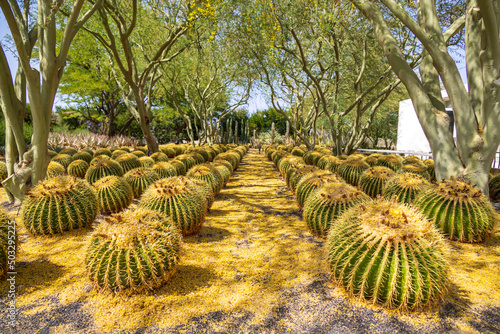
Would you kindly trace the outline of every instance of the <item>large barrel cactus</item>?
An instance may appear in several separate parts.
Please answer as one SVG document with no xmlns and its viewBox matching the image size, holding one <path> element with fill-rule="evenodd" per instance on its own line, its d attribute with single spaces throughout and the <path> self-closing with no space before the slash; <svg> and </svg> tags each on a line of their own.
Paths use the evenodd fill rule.
<svg viewBox="0 0 500 334">
<path fill-rule="evenodd" d="M 491 233 L 494 227 L 495 223 L 494 209 L 488 197 L 483 194 L 482 191 L 474 187 L 471 183 L 452 178 L 445 180 L 439 181 L 435 187 L 430 187 L 421 193 L 419 197 L 415 200 L 415 204 L 428 219 L 434 222 L 444 235 L 452 240 L 457 240 L 463 242 L 483 242 Z"/>
<path fill-rule="evenodd" d="M 68 166 L 67 171 L 69 175 L 81 178 L 84 178 L 89 167 L 89 164 L 83 160 L 78 159 L 71 162 Z"/>
<path fill-rule="evenodd" d="M 393 176 L 395 172 L 387 167 L 380 166 L 376 166 L 370 168 L 362 173 L 360 178 L 359 185 L 360 189 L 373 198 L 378 197 L 376 196 L 381 195 L 384 187 L 389 178 Z"/>
<path fill-rule="evenodd" d="M 436 302 L 442 299 L 448 285 L 447 273 L 448 269 L 446 244 L 437 229 L 417 209 L 404 204 L 380 198 L 372 202 L 361 204 L 349 210 L 331 226 L 327 239 L 328 265 L 334 281 L 350 295 L 362 298 L 368 301 L 388 308 L 417 309 Z"/>
<path fill-rule="evenodd" d="M 37 235 L 48 235 L 85 227 L 90 226 L 95 219 L 98 213 L 98 205 L 96 191 L 84 181 L 71 176 L 60 176 L 46 180 L 30 190 L 27 194 L 21 208 L 23 222 L 27 230 L 31 233 Z"/>
<path fill-rule="evenodd" d="M 383 190 L 382 195 L 387 199 L 391 199 L 395 196 L 399 202 L 411 204 L 421 191 L 430 185 L 427 179 L 420 175 L 411 173 L 398 173 L 400 174 L 395 174 L 392 178 L 388 180 Z"/>
<path fill-rule="evenodd" d="M 201 164 L 193 167 L 187 172 L 186 177 L 201 180 L 207 182 L 211 187 L 214 194 L 218 194 L 222 188 L 223 184 L 223 177 L 216 168 L 206 162 L 205 164 Z"/>
<path fill-rule="evenodd" d="M 4 277 L 8 271 L 9 257 L 9 252 L 15 256 L 16 253 L 17 235 L 14 224 L 9 224 L 9 221 L 13 221 L 8 217 L 6 210 L 0 208 L 0 279 Z"/>
<path fill-rule="evenodd" d="M 91 184 L 106 176 L 110 176 L 112 175 L 119 176 L 123 176 L 124 173 L 122 168 L 119 163 L 109 158 L 107 159 L 98 159 L 94 158 L 89 167 L 86 173 L 85 177 L 87 181 Z"/>
<path fill-rule="evenodd" d="M 126 153 L 121 155 L 116 158 L 116 162 L 118 162 L 122 168 L 124 172 L 125 173 L 135 168 L 137 168 L 142 167 L 141 163 L 136 155 L 130 153 Z"/>
<path fill-rule="evenodd" d="M 354 186 L 357 186 L 362 173 L 371 167 L 363 159 L 359 158 L 353 159 L 348 159 L 343 162 L 338 168 L 338 174 L 348 183 Z"/>
<path fill-rule="evenodd" d="M 150 168 L 145 168 L 141 167 L 137 168 L 131 170 L 124 174 L 125 180 L 129 183 L 133 190 L 134 197 L 139 198 L 141 195 L 149 185 L 161 178 L 154 169 Z"/>
<path fill-rule="evenodd" d="M 200 229 L 204 221 L 208 206 L 207 200 L 200 188 L 194 181 L 189 178 L 181 176 L 165 178 L 152 184 L 143 194 L 139 203 L 141 207 L 151 209 L 165 214 L 173 219 L 182 231 L 183 235 L 187 235 L 197 233 Z"/>
<path fill-rule="evenodd" d="M 332 223 L 349 208 L 360 203 L 370 201 L 370 197 L 363 192 L 356 188 L 343 182 L 336 182 L 323 185 L 311 194 L 305 203 L 303 216 L 310 230 L 315 235 L 325 238 Z"/>
<path fill-rule="evenodd" d="M 47 168 L 47 173 L 46 178 L 52 178 L 57 176 L 61 176 L 65 174 L 65 170 L 64 166 L 59 163 L 54 161 L 50 161 Z"/>
<path fill-rule="evenodd" d="M 115 176 L 106 176 L 97 181 L 93 185 L 97 192 L 97 195 L 100 211 L 104 213 L 116 213 L 128 207 L 132 202 L 134 195 L 132 188 L 128 182 L 123 177 Z"/>
<path fill-rule="evenodd" d="M 296 192 L 296 197 L 299 207 L 302 208 L 310 194 L 317 189 L 327 183 L 338 182 L 343 182 L 343 180 L 336 174 L 329 171 L 322 171 L 315 172 L 303 177 L 297 185 Z"/>
<path fill-rule="evenodd" d="M 159 287 L 167 281 L 174 273 L 178 260 L 181 241 L 182 237 L 175 223 L 169 218 L 160 213 L 145 209 L 129 209 L 120 213 L 114 214 L 98 227 L 92 236 L 86 252 L 85 263 L 89 278 L 95 287 L 101 290 L 116 292 L 125 291 L 138 292 Z"/>
</svg>

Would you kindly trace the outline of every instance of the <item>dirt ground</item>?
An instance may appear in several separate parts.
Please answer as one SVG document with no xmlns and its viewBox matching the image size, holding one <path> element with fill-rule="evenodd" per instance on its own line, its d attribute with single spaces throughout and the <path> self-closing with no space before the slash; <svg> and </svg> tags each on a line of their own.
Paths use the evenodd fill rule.
<svg viewBox="0 0 500 334">
<path fill-rule="evenodd" d="M 500 333 L 500 229 L 484 244 L 470 244 L 451 243 L 450 292 L 440 306 L 424 311 L 408 313 L 384 310 L 376 306 L 349 299 L 330 280 L 327 272 L 323 242 L 309 233 L 293 196 L 278 172 L 263 154 L 250 150 L 214 203 L 199 234 L 185 238 L 176 274 L 161 289 L 137 295 L 104 294 L 94 290 L 86 277 L 83 260 L 91 229 L 83 230 L 52 237 L 35 237 L 28 235 L 18 218 L 18 235 L 21 242 L 16 267 L 16 301 L 17 327 L 14 331 L 2 320 L 0 324 L 0 333 L 254 333 Z M 4 280 L 0 285 L 0 317 L 7 319 L 7 284 Z M 3 205 L 15 216 L 20 208 L 7 205 L 1 189 Z"/>
</svg>

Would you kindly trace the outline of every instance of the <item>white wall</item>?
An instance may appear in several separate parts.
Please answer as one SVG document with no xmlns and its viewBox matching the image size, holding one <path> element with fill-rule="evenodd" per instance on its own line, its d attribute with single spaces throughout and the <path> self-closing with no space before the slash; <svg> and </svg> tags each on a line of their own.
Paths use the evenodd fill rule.
<svg viewBox="0 0 500 334">
<path fill-rule="evenodd" d="M 412 104 L 411 99 L 404 100 L 399 103 L 399 116 L 398 121 L 397 144 L 397 150 L 407 151 L 432 152 L 428 141 L 424 133 Z"/>
</svg>

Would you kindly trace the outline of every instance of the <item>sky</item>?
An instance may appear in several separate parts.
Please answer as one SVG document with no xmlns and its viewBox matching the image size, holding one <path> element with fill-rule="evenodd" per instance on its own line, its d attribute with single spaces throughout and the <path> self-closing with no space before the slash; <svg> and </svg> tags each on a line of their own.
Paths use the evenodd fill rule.
<svg viewBox="0 0 500 334">
<path fill-rule="evenodd" d="M 251 114 L 258 110 L 264 110 L 270 107 L 266 101 L 266 97 L 264 93 L 258 88 L 254 88 L 251 92 L 250 98 L 248 101 L 247 105 L 243 105 L 242 108 L 246 108 Z M 466 72 L 465 59 L 464 54 L 451 54 L 457 63 L 463 81 L 466 82 Z M 5 40 L 5 36 L 10 34 L 5 18 L 1 12 L 0 14 L 0 41 L 3 43 Z M 17 68 L 17 60 L 14 55 L 10 52 L 6 51 L 6 55 L 8 60 L 11 71 L 14 74 Z M 63 102 L 56 98 L 55 106 L 62 106 L 65 104 Z"/>
</svg>

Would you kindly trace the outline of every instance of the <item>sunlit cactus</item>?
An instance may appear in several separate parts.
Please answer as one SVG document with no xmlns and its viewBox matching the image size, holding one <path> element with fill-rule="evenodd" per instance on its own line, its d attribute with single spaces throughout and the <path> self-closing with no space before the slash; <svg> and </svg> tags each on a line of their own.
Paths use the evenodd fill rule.
<svg viewBox="0 0 500 334">
<path fill-rule="evenodd" d="M 299 157 L 291 155 L 289 155 L 280 160 L 280 161 L 277 167 L 283 177 L 290 168 L 299 166 L 304 165 L 305 167 L 305 163 L 303 159 Z"/>
<path fill-rule="evenodd" d="M 78 160 L 82 160 L 90 164 L 91 161 L 93 157 L 94 156 L 90 154 L 86 151 L 83 151 L 83 150 L 76 153 L 72 156 L 73 160 L 73 161 Z"/>
<path fill-rule="evenodd" d="M 147 156 L 143 156 L 138 158 L 140 162 L 142 167 L 150 167 L 155 164 L 155 161 L 151 158 Z"/>
<path fill-rule="evenodd" d="M 295 156 L 302 157 L 303 157 L 303 156 L 305 152 L 299 148 L 298 147 L 294 147 L 291 151 L 291 154 Z"/>
<path fill-rule="evenodd" d="M 53 157 L 51 161 L 56 162 L 62 165 L 65 169 L 66 170 L 69 165 L 73 160 L 72 156 L 67 154 L 58 154 L 54 158 Z"/>
<path fill-rule="evenodd" d="M 204 161 L 202 163 L 208 162 L 211 161 L 211 156 L 208 152 L 203 149 L 195 149 L 192 151 L 199 154 L 203 157 Z"/>
<path fill-rule="evenodd" d="M 67 173 L 72 176 L 82 178 L 84 178 L 87 170 L 88 170 L 89 166 L 90 165 L 86 162 L 78 159 L 70 163 L 67 169 Z"/>
<path fill-rule="evenodd" d="M 296 197 L 299 207 L 302 208 L 310 194 L 320 187 L 327 183 L 338 182 L 343 182 L 343 180 L 335 173 L 329 171 L 325 171 L 321 170 L 310 174 L 303 177 L 297 185 L 296 192 Z"/>
<path fill-rule="evenodd" d="M 377 161 L 376 166 L 384 166 L 389 168 L 397 172 L 402 166 L 402 164 L 401 159 L 393 155 L 385 155 L 387 156 L 380 157 Z"/>
<path fill-rule="evenodd" d="M 65 148 L 58 153 L 61 154 L 66 154 L 71 156 L 75 155 L 78 151 L 78 150 L 72 147 L 67 147 Z"/>
<path fill-rule="evenodd" d="M 305 203 L 303 216 L 307 224 L 309 229 L 315 236 L 326 237 L 329 229 L 333 222 L 348 209 L 357 204 L 364 202 L 370 201 L 370 197 L 355 187 L 343 182 L 336 182 L 332 183 L 326 183 L 311 194 Z"/>
<path fill-rule="evenodd" d="M 120 164 L 115 161 L 111 159 L 103 159 L 99 160 L 93 160 L 90 165 L 86 173 L 85 177 L 87 181 L 91 184 L 106 176 L 110 176 L 112 175 L 119 176 L 123 176 L 124 172 Z"/>
<path fill-rule="evenodd" d="M 168 158 L 172 158 L 176 156 L 176 152 L 173 148 L 169 147 L 160 148 L 160 149 L 162 152 L 162 153 L 166 154 Z"/>
<path fill-rule="evenodd" d="M 14 220 L 9 218 L 7 213 L 4 209 L 0 208 L 0 280 L 7 274 L 9 266 L 9 251 L 14 256 L 13 260 L 15 260 L 16 249 L 17 243 L 17 235 L 14 224 L 9 224 L 9 222 Z M 11 260 L 12 262 L 12 255 Z"/>
<path fill-rule="evenodd" d="M 23 222 L 27 230 L 31 233 L 37 235 L 43 235 L 54 234 L 85 227 L 90 226 L 95 219 L 98 213 L 98 205 L 96 191 L 83 180 L 70 176 L 59 176 L 44 181 L 28 191 L 21 208 Z"/>
<path fill-rule="evenodd" d="M 134 196 L 132 188 L 128 182 L 123 177 L 115 176 L 105 176 L 92 185 L 96 189 L 100 212 L 105 213 L 116 213 L 128 207 L 132 202 Z"/>
<path fill-rule="evenodd" d="M 50 162 L 49 163 L 47 169 L 47 178 L 52 178 L 57 176 L 61 176 L 65 174 L 66 172 L 64 166 L 59 163 L 52 161 Z"/>
<path fill-rule="evenodd" d="M 489 192 L 491 199 L 496 200 L 500 199 L 500 174 L 499 174 L 492 176 L 492 177 L 489 181 Z"/>
<path fill-rule="evenodd" d="M 489 236 L 493 230 L 495 223 L 495 211 L 488 197 L 483 194 L 481 190 L 474 187 L 471 183 L 452 178 L 440 181 L 434 187 L 430 187 L 424 190 L 415 201 L 415 204 L 428 219 L 434 222 L 444 235 L 451 240 L 455 240 L 472 243 L 485 241 Z"/>
<path fill-rule="evenodd" d="M 430 176 L 428 172 L 427 171 L 427 167 L 425 164 L 421 163 L 422 164 L 409 164 L 403 165 L 399 171 L 402 172 L 415 174 L 420 175 L 426 179 L 430 181 Z"/>
<path fill-rule="evenodd" d="M 196 179 L 192 178 L 191 179 L 199 191 L 207 201 L 207 211 L 209 211 L 213 204 L 215 200 L 215 193 L 212 188 L 208 182 L 200 179 Z"/>
<path fill-rule="evenodd" d="M 371 166 L 369 167 L 374 167 L 378 161 L 378 157 L 374 156 L 371 156 L 371 155 L 367 157 L 363 160 Z"/>
<path fill-rule="evenodd" d="M 138 158 L 134 154 L 128 153 L 120 155 L 116 158 L 116 162 L 118 162 L 122 168 L 124 172 L 125 173 L 135 168 L 137 168 L 142 167 L 141 163 Z"/>
<path fill-rule="evenodd" d="M 222 161 L 218 161 L 210 163 L 221 175 L 223 179 L 223 186 L 225 186 L 229 180 L 232 172 L 232 167 L 229 162 L 221 160 Z"/>
<path fill-rule="evenodd" d="M 316 151 L 310 151 L 305 153 L 303 157 L 303 158 L 307 165 L 308 164 L 313 165 L 317 165 L 317 163 L 321 157 L 322 157 L 326 154 Z"/>
<path fill-rule="evenodd" d="M 194 159 L 191 155 L 186 154 L 182 154 L 177 156 L 176 157 L 175 159 L 170 161 L 171 164 L 173 160 L 174 161 L 180 161 L 184 164 L 185 170 L 182 174 L 186 174 L 184 173 L 198 163 Z"/>
<path fill-rule="evenodd" d="M 419 158 L 413 155 L 408 155 L 410 156 L 405 157 L 402 162 L 403 165 L 414 164 L 419 165 L 423 164 L 423 161 Z"/>
<path fill-rule="evenodd" d="M 58 153 L 54 151 L 49 149 L 48 152 L 49 155 L 51 159 L 57 155 Z"/>
<path fill-rule="evenodd" d="M 157 288 L 166 282 L 173 274 L 177 265 L 182 237 L 180 231 L 172 220 L 160 213 L 145 209 L 129 209 L 122 212 L 114 214 L 98 227 L 92 235 L 86 253 L 85 264 L 89 279 L 95 287 L 101 290 L 115 292 L 125 291 L 136 292 Z"/>
<path fill-rule="evenodd" d="M 154 169 L 150 168 L 139 167 L 131 170 L 124 174 L 124 179 L 129 183 L 133 190 L 134 197 L 139 198 L 141 195 L 149 185 L 161 178 Z"/>
<path fill-rule="evenodd" d="M 106 155 L 110 157 L 111 157 L 112 154 L 110 150 L 106 148 L 100 148 L 96 150 L 95 149 L 93 157 L 95 157 L 94 158 L 100 155 Z"/>
<path fill-rule="evenodd" d="M 307 165 L 305 166 L 300 166 L 293 168 L 289 169 L 285 175 L 285 180 L 287 185 L 294 193 L 296 192 L 296 188 L 301 179 L 305 176 L 311 173 L 316 172 L 321 170 L 315 166 Z"/>
<path fill-rule="evenodd" d="M 123 146 L 119 147 L 119 150 L 125 151 L 126 153 L 130 153 L 131 151 L 132 150 L 128 147 L 126 146 Z"/>
<path fill-rule="evenodd" d="M 348 294 L 387 308 L 418 309 L 434 304 L 442 300 L 448 288 L 448 269 L 446 244 L 440 234 L 433 225 L 413 207 L 393 201 L 388 201 L 380 198 L 372 202 L 361 204 L 350 209 L 331 226 L 327 239 L 328 266 L 335 283 L 344 289 Z"/>
<path fill-rule="evenodd" d="M 156 162 L 161 162 L 159 161 L 168 162 L 169 160 L 169 159 L 167 155 L 161 152 L 155 152 L 157 153 L 153 153 L 150 157 L 151 158 Z"/>
<path fill-rule="evenodd" d="M 218 194 L 222 188 L 223 184 L 223 177 L 216 168 L 209 164 L 204 164 L 195 166 L 186 173 L 186 177 L 201 180 L 207 182 L 211 187 L 214 194 Z"/>
<path fill-rule="evenodd" d="M 232 170 L 234 171 L 237 167 L 239 163 L 238 159 L 233 155 L 225 153 L 221 153 L 214 158 L 214 161 L 223 160 L 228 161 L 232 166 Z"/>
<path fill-rule="evenodd" d="M 383 189 L 388 180 L 396 173 L 394 171 L 386 167 L 380 166 L 376 166 L 370 168 L 366 170 L 362 173 L 360 178 L 359 185 L 360 189 L 371 197 L 374 198 L 382 194 Z"/>
<path fill-rule="evenodd" d="M 124 154 L 125 154 L 129 153 L 125 151 L 120 149 L 116 149 L 118 150 L 114 150 L 111 155 L 111 158 L 115 160 L 120 156 Z"/>
<path fill-rule="evenodd" d="M 207 200 L 197 184 L 194 180 L 183 176 L 164 178 L 152 184 L 143 194 L 139 203 L 140 207 L 148 208 L 165 214 L 173 219 L 184 235 L 194 234 L 198 232 L 203 224 L 208 207 Z"/>
<path fill-rule="evenodd" d="M 173 159 L 169 163 L 175 168 L 176 172 L 176 175 L 185 175 L 186 171 L 187 171 L 186 166 L 182 161 Z"/>
<path fill-rule="evenodd" d="M 145 157 L 146 155 L 143 151 L 139 150 L 135 150 L 135 151 L 130 152 L 138 157 L 138 158 Z"/>
<path fill-rule="evenodd" d="M 79 153 L 80 152 L 84 152 L 90 154 L 93 158 L 94 152 L 91 148 L 87 147 L 85 148 L 80 149 Z"/>
<path fill-rule="evenodd" d="M 386 199 L 391 199 L 395 196 L 399 202 L 411 204 L 421 191 L 430 185 L 427 179 L 426 179 L 420 175 L 411 173 L 400 173 L 395 175 L 387 181 L 382 194 Z"/>
<path fill-rule="evenodd" d="M 338 174 L 348 183 L 354 186 L 358 185 L 361 175 L 364 171 L 369 169 L 371 167 L 362 159 L 348 159 L 343 162 L 338 168 Z"/>
<path fill-rule="evenodd" d="M 103 154 L 95 156 L 94 156 L 89 165 L 91 165 L 97 162 L 97 161 L 106 160 L 112 160 L 111 157 Z"/>
<path fill-rule="evenodd" d="M 205 160 L 203 156 L 197 152 L 193 151 L 188 153 L 187 154 L 187 155 L 193 158 L 195 162 L 195 165 L 200 164 L 206 163 L 205 162 Z"/>
<path fill-rule="evenodd" d="M 152 165 L 151 168 L 162 178 L 177 176 L 178 174 L 178 169 L 172 164 L 168 162 L 165 162 L 161 161 Z M 184 165 L 180 162 L 179 162 L 182 167 L 184 167 Z"/>
</svg>

